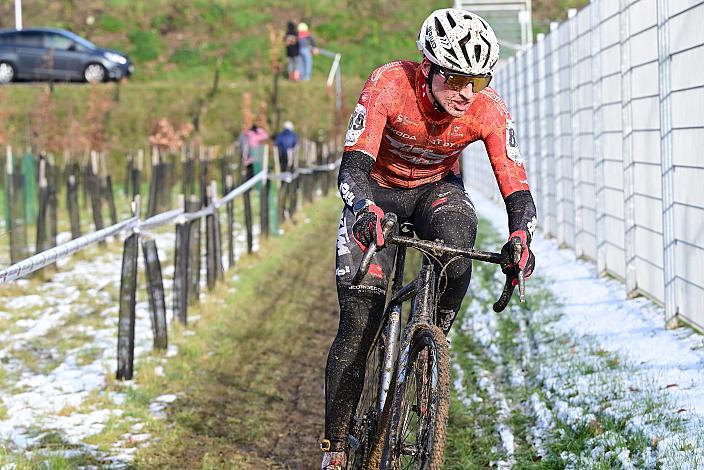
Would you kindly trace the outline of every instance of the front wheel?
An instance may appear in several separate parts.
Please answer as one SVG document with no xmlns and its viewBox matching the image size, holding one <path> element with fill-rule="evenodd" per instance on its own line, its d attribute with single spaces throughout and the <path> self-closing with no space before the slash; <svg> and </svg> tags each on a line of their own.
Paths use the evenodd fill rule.
<svg viewBox="0 0 704 470">
<path fill-rule="evenodd" d="M 86 82 L 91 83 L 101 83 L 105 81 L 107 76 L 107 71 L 103 66 L 99 64 L 93 63 L 85 67 L 84 74 L 84 78 Z"/>
<path fill-rule="evenodd" d="M 385 316 L 382 328 L 373 343 L 367 357 L 365 377 L 362 393 L 352 420 L 349 441 L 350 446 L 348 470 L 363 470 L 377 468 L 380 456 L 379 431 L 383 434 L 384 430 L 378 427 L 384 427 L 385 417 L 388 413 L 388 406 L 383 410 L 379 410 L 379 395 L 382 384 L 383 371 L 386 366 L 385 362 L 389 345 L 389 317 Z"/>
<path fill-rule="evenodd" d="M 0 85 L 9 83 L 13 81 L 15 77 L 15 69 L 13 65 L 7 62 L 0 61 Z"/>
<path fill-rule="evenodd" d="M 450 394 L 449 383 L 449 357 L 446 339 L 441 329 L 435 325 L 419 324 L 414 327 L 408 349 L 402 352 L 399 362 L 399 371 L 389 431 L 385 445 L 381 468 L 391 470 L 409 469 L 428 470 L 439 470 L 442 466 Z"/>
</svg>

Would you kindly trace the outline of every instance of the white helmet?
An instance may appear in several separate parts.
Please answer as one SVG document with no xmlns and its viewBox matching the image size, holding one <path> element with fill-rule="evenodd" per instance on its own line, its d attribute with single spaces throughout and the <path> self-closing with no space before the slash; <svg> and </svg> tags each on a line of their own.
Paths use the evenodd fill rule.
<svg viewBox="0 0 704 470">
<path fill-rule="evenodd" d="M 466 10 L 451 8 L 435 10 L 424 22 L 420 30 L 417 45 L 427 59 L 438 66 L 457 72 L 473 75 L 482 75 L 491 73 L 499 57 L 499 45 L 494 31 L 483 18 Z"/>
</svg>

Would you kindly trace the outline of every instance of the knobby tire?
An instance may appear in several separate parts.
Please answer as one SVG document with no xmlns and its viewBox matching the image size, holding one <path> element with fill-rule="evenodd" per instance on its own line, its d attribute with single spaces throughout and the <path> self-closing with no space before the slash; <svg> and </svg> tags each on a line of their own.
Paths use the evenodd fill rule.
<svg viewBox="0 0 704 470">
<path fill-rule="evenodd" d="M 403 350 L 399 359 L 396 390 L 393 402 L 392 413 L 382 459 L 382 469 L 391 470 L 417 469 L 422 470 L 440 470 L 442 466 L 450 397 L 449 356 L 446 339 L 441 329 L 436 326 L 422 323 L 414 326 L 408 348 Z"/>
</svg>

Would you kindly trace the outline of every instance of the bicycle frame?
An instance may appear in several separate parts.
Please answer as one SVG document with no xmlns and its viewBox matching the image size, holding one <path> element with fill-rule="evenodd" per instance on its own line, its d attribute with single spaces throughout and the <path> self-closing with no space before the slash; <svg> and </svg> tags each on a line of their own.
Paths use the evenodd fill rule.
<svg viewBox="0 0 704 470">
<path fill-rule="evenodd" d="M 449 254 L 501 265 L 508 264 L 509 260 L 502 254 L 448 246 L 440 242 L 415 239 L 411 237 L 391 234 L 398 223 L 395 214 L 388 214 L 382 226 L 386 243 L 396 245 L 397 249 L 394 262 L 394 276 L 391 288 L 391 297 L 383 313 L 383 319 L 374 337 L 371 348 L 367 353 L 367 364 L 371 360 L 382 361 L 378 379 L 376 397 L 369 396 L 374 402 L 367 404 L 369 410 L 374 410 L 376 415 L 373 432 L 378 437 L 366 437 L 377 443 L 379 436 L 386 436 L 384 448 L 384 459 L 389 458 L 389 440 L 395 441 L 395 434 L 387 434 L 390 416 L 399 405 L 387 401 L 391 392 L 391 398 L 406 382 L 406 365 L 411 351 L 409 342 L 420 328 L 435 328 L 443 339 L 442 330 L 437 330 L 436 323 L 436 285 L 438 281 L 433 254 Z M 407 247 L 412 247 L 424 254 L 418 277 L 404 286 L 403 284 Z M 351 282 L 358 285 L 368 270 L 377 249 L 376 243 L 372 242 L 364 254 L 358 271 Z M 512 295 L 514 288 L 511 277 L 507 274 L 504 289 L 498 301 L 494 305 L 494 310 L 498 312 L 506 307 Z M 412 299 L 413 304 L 405 327 L 401 328 L 403 303 Z M 383 358 L 372 359 L 372 355 L 378 353 L 378 343 L 383 351 Z M 394 415 L 392 427 L 398 425 L 397 415 Z M 519 280 L 522 288 L 523 273 L 519 272 Z M 442 445 L 439 451 L 442 459 Z M 395 428 L 391 432 L 396 433 Z"/>
<path fill-rule="evenodd" d="M 381 413 L 385 403 L 395 370 L 397 350 L 401 340 L 402 304 L 412 298 L 414 302 L 406 327 L 407 329 L 417 323 L 435 324 L 435 319 L 431 313 L 434 309 L 432 304 L 436 281 L 433 263 L 429 261 L 427 256 L 423 256 L 421 268 L 417 277 L 406 285 L 402 285 L 405 265 L 406 246 L 399 244 L 395 259 L 394 279 L 392 285 L 392 296 L 383 314 L 390 318 L 386 324 L 387 334 L 387 348 L 385 352 L 384 363 L 377 403 L 377 411 Z M 375 337 L 374 344 L 384 326 L 383 322 Z"/>
</svg>

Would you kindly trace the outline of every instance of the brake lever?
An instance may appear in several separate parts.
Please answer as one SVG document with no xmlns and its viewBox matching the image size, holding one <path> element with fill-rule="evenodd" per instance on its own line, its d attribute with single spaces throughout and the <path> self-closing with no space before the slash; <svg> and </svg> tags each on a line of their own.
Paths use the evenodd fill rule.
<svg viewBox="0 0 704 470">
<path fill-rule="evenodd" d="M 516 266 L 518 266 L 522 257 L 523 247 L 521 240 L 517 237 L 512 238 L 513 254 L 513 261 Z M 525 290 L 525 277 L 524 272 L 522 269 L 518 271 L 518 276 L 519 298 L 521 303 L 525 303 L 526 299 Z"/>
<path fill-rule="evenodd" d="M 375 241 L 372 241 L 365 251 L 357 271 L 352 280 L 352 285 L 359 285 L 367 273 L 371 264 L 373 257 L 378 250 L 379 249 Z M 392 233 L 394 228 L 397 224 L 397 216 L 393 213 L 387 213 L 382 222 L 382 230 L 384 234 L 384 237 L 388 237 Z"/>
</svg>

